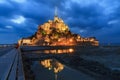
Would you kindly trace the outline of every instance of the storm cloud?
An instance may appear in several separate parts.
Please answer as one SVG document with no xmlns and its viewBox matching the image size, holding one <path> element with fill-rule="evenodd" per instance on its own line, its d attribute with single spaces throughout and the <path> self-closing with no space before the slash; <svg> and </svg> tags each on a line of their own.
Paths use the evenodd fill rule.
<svg viewBox="0 0 120 80">
<path fill-rule="evenodd" d="M 42 24 L 50 19 L 53 19 L 55 6 L 57 6 L 58 10 L 58 16 L 64 20 L 66 24 L 70 27 L 70 30 L 81 35 L 82 36 L 86 37 L 93 36 L 97 37 L 98 41 L 99 39 L 101 43 L 108 43 L 106 42 L 114 43 L 118 43 L 120 40 L 119 36 L 120 34 L 120 11 L 119 13 L 120 7 L 120 0 L 0 0 L 0 43 L 13 43 L 18 41 L 17 40 L 23 37 L 26 37 L 31 35 L 34 34 L 37 29 L 38 25 Z M 9 34 L 9 39 L 8 36 L 6 34 Z M 16 38 L 13 38 L 13 34 L 14 36 Z M 3 42 L 3 39 L 5 39 L 5 41 Z M 10 39 L 11 39 L 12 40 L 7 40 Z"/>
</svg>

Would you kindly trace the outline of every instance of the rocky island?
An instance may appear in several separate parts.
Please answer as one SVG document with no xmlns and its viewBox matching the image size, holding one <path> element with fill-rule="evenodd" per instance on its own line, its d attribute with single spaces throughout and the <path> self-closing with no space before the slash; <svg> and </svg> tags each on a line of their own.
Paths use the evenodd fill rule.
<svg viewBox="0 0 120 80">
<path fill-rule="evenodd" d="M 36 33 L 35 31 L 35 34 L 27 38 L 23 38 L 18 41 L 18 44 L 21 45 L 34 45 L 38 46 L 36 45 L 43 46 L 72 46 L 76 45 L 83 46 L 99 46 L 99 42 L 95 37 L 91 37 L 87 38 L 81 37 L 81 35 L 72 33 L 69 28 L 64 22 L 61 18 L 59 18 L 56 11 L 55 10 L 55 15 L 53 20 L 47 20 L 49 21 L 43 24 L 38 26 L 38 29 Z"/>
</svg>

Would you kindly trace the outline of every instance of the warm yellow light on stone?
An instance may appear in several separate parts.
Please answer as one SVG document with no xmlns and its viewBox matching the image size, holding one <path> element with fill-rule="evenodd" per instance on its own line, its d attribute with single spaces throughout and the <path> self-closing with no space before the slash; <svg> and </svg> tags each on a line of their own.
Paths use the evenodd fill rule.
<svg viewBox="0 0 120 80">
<path fill-rule="evenodd" d="M 71 42 L 73 42 L 73 39 L 68 40 Z"/>
<path fill-rule="evenodd" d="M 55 15 L 53 20 L 48 20 L 48 22 L 46 22 L 43 24 L 38 26 L 38 30 L 34 35 L 29 38 L 19 40 L 18 43 L 20 45 L 31 45 L 46 46 L 74 46 L 78 45 L 83 46 L 99 46 L 99 42 L 95 37 L 91 37 L 87 38 L 81 37 L 81 35 L 72 33 L 69 28 L 64 22 L 61 18 L 58 17 L 58 15 Z M 53 50 L 52 52 L 54 52 Z"/>
<path fill-rule="evenodd" d="M 74 49 L 70 48 L 69 51 L 70 53 L 74 52 Z"/>
</svg>

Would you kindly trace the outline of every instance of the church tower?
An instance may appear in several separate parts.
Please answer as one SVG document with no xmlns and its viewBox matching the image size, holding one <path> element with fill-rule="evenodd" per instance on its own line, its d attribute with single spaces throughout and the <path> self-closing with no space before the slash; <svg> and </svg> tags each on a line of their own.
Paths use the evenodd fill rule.
<svg viewBox="0 0 120 80">
<path fill-rule="evenodd" d="M 57 7 L 55 7 L 55 11 L 54 15 L 57 16 L 58 16 L 58 12 Z"/>
<path fill-rule="evenodd" d="M 59 22 L 58 14 L 57 7 L 55 7 L 54 19 L 54 22 Z"/>
</svg>

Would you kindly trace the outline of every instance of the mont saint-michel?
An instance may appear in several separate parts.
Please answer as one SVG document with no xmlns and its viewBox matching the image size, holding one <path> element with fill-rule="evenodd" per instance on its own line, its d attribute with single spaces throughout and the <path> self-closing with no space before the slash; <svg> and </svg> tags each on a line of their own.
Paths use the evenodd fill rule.
<svg viewBox="0 0 120 80">
<path fill-rule="evenodd" d="M 19 45 L 34 45 L 49 46 L 71 46 L 75 45 L 86 46 L 99 46 L 99 42 L 95 37 L 91 37 L 85 38 L 78 34 L 72 33 L 67 25 L 67 23 L 66 25 L 62 19 L 58 17 L 56 10 L 55 12 L 54 19 L 52 20 L 48 20 L 48 22 L 42 23 L 44 24 L 38 26 L 38 29 L 36 33 L 35 31 L 35 34 L 30 37 L 27 38 L 23 38 L 18 41 Z"/>
<path fill-rule="evenodd" d="M 0 0 L 0 58 L 0 80 L 120 80 L 120 11 L 119 13 L 120 5 L 120 0 Z"/>
</svg>

